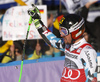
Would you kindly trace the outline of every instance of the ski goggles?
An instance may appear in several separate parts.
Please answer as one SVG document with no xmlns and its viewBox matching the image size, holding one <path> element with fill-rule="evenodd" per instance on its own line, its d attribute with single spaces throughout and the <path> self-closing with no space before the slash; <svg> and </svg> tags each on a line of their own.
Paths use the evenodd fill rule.
<svg viewBox="0 0 100 82">
<path fill-rule="evenodd" d="M 59 27 L 59 31 L 62 36 L 65 36 L 69 34 L 69 32 L 66 28 L 62 27 Z"/>
</svg>

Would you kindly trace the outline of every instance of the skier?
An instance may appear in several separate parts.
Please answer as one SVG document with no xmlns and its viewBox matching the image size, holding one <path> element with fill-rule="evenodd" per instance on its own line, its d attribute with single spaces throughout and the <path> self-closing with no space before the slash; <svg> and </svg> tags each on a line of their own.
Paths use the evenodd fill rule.
<svg viewBox="0 0 100 82">
<path fill-rule="evenodd" d="M 41 17 L 38 8 L 33 5 L 32 4 L 33 8 L 28 9 L 28 14 L 30 15 L 31 21 L 33 21 L 35 26 L 39 33 L 47 44 L 50 46 L 52 46 L 60 50 L 65 52 L 65 61 L 64 68 L 62 73 L 61 82 L 97 82 L 97 74 L 96 70 L 97 66 L 96 57 L 97 56 L 96 52 L 90 44 L 84 39 L 83 34 L 85 30 L 84 19 L 79 15 L 74 14 L 64 15 L 60 21 L 60 25 L 59 30 L 60 33 L 62 38 L 58 38 L 45 26 L 41 20 Z"/>
</svg>

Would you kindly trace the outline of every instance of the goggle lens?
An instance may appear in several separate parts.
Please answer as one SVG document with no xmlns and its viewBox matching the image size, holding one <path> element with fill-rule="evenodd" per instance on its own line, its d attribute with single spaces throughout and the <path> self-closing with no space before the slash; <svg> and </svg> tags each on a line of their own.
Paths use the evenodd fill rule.
<svg viewBox="0 0 100 82">
<path fill-rule="evenodd" d="M 59 30 L 61 35 L 64 36 L 68 35 L 69 34 L 67 29 L 63 27 L 60 27 Z"/>
</svg>

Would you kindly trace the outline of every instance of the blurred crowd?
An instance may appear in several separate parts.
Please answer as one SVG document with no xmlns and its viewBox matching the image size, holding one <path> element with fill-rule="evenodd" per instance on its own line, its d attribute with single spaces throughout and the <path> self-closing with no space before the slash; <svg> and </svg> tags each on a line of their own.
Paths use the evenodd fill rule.
<svg viewBox="0 0 100 82">
<path fill-rule="evenodd" d="M 84 34 L 83 35 L 87 42 L 88 41 L 98 53 L 99 51 L 100 53 L 100 39 L 99 37 L 100 33 L 99 35 L 100 27 L 100 16 L 96 17 L 94 22 L 91 22 L 87 21 L 88 14 L 90 9 L 94 6 L 96 9 L 96 7 L 100 7 L 99 4 L 100 6 L 100 4 L 96 2 L 98 1 L 95 1 L 91 2 L 85 5 L 85 7 L 82 7 L 81 10 L 77 11 L 76 13 L 82 15 L 84 17 L 86 24 L 85 22 L 86 26 L 86 30 Z M 29 60 L 42 58 L 46 58 L 55 57 L 64 56 L 64 53 L 61 51 L 57 49 L 47 45 L 44 41 L 43 39 L 37 39 L 35 40 L 27 40 L 25 47 L 25 60 Z M 2 41 L 2 36 L 0 36 L 0 63 L 7 63 L 9 62 L 22 60 L 23 55 L 22 57 L 24 51 L 23 48 L 23 47 L 25 40 L 11 41 L 13 40 L 6 41 Z M 59 22 L 61 18 L 64 14 L 69 14 L 65 8 L 66 12 L 66 13 L 60 10 L 56 9 L 57 11 L 56 17 L 52 12 L 48 13 L 47 23 L 47 27 L 58 37 L 60 37 L 59 28 Z M 3 10 L 0 12 L 4 14 L 6 10 Z M 49 5 L 47 12 L 49 11 L 50 7 Z M 54 5 L 53 6 L 54 8 Z M 60 9 L 60 6 L 59 7 Z"/>
</svg>

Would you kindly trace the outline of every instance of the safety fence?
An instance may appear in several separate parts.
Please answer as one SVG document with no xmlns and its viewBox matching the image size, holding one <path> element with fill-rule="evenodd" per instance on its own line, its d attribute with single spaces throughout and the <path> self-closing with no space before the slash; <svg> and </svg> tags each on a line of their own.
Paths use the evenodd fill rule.
<svg viewBox="0 0 100 82">
<path fill-rule="evenodd" d="M 44 58 L 33 60 L 24 60 L 24 63 L 22 73 L 21 82 L 60 82 L 60 80 L 62 73 L 64 65 L 64 62 L 65 56 L 62 56 L 60 57 Z M 20 74 L 21 62 L 22 61 L 15 61 L 13 62 L 4 64 L 0 64 L 0 82 L 18 82 Z M 99 63 L 98 64 L 98 73 L 97 77 L 99 77 L 98 80 L 98 82 L 100 82 L 100 53 L 97 53 L 98 57 L 98 59 L 97 57 Z"/>
</svg>

